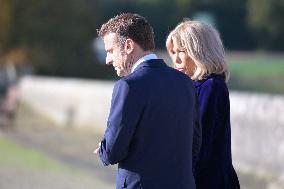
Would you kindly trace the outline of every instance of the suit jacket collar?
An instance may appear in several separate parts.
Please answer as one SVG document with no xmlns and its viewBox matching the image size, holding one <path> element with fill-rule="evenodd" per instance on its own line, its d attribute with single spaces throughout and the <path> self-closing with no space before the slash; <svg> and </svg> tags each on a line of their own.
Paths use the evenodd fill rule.
<svg viewBox="0 0 284 189">
<path fill-rule="evenodd" d="M 153 59 L 158 59 L 157 55 L 153 53 L 149 53 L 151 54 L 148 54 L 139 59 L 132 67 L 131 69 L 131 73 L 135 70 L 138 65 L 145 61 Z"/>
<path fill-rule="evenodd" d="M 134 71 L 134 72 L 144 67 L 163 67 L 167 66 L 163 59 L 153 59 L 145 61 L 141 63 L 140 63 Z"/>
</svg>

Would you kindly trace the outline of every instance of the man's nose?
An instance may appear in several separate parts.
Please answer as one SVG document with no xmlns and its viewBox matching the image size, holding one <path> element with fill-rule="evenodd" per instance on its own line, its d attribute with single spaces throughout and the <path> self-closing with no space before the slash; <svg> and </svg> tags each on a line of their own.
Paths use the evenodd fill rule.
<svg viewBox="0 0 284 189">
<path fill-rule="evenodd" d="M 111 65 L 113 61 L 111 61 L 113 60 L 107 57 L 106 58 L 106 65 Z"/>
</svg>

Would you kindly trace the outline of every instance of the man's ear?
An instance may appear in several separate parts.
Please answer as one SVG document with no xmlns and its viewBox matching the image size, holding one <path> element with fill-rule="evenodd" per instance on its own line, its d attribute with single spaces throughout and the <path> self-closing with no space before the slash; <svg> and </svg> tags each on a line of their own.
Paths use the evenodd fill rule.
<svg viewBox="0 0 284 189">
<path fill-rule="evenodd" d="M 134 51 L 135 43 L 132 39 L 126 39 L 125 44 L 124 48 L 125 46 L 125 52 L 128 54 L 130 54 Z"/>
</svg>

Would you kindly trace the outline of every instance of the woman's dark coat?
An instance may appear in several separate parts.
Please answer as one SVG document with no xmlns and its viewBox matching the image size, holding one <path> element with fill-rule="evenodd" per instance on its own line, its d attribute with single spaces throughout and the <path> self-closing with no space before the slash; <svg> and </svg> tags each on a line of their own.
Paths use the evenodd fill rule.
<svg viewBox="0 0 284 189">
<path fill-rule="evenodd" d="M 202 127 L 202 144 L 199 157 L 195 169 L 195 177 L 197 189 L 235 189 L 240 188 L 238 178 L 232 164 L 231 149 L 231 137 L 230 114 L 230 102 L 228 89 L 223 76 L 221 75 L 212 74 L 202 80 L 196 81 L 194 82 L 197 92 L 199 100 L 199 108 Z"/>
</svg>

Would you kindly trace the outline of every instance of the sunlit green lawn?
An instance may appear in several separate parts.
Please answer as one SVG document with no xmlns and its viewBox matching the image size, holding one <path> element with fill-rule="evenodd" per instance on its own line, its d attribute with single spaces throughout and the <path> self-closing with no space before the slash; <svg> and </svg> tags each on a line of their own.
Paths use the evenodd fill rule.
<svg viewBox="0 0 284 189">
<path fill-rule="evenodd" d="M 232 73 L 241 75 L 246 76 L 261 76 L 280 77 L 278 76 L 284 77 L 283 70 L 284 72 L 284 53 L 283 55 L 279 55 L 267 54 L 255 53 L 257 54 L 228 54 L 228 59 L 230 67 L 230 69 Z"/>
<path fill-rule="evenodd" d="M 284 78 L 284 54 L 278 54 L 256 53 L 228 53 L 227 56 L 231 73 L 231 77 L 229 81 L 229 87 L 234 90 L 243 90 L 257 92 L 276 93 L 280 94 L 284 94 L 284 86 L 283 82 Z"/>
</svg>

